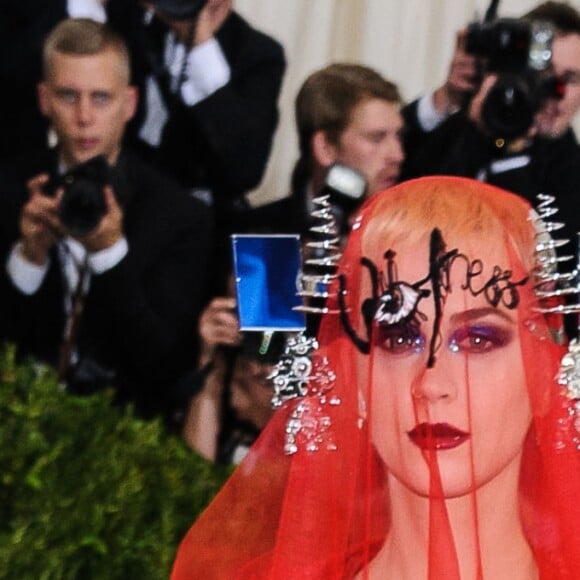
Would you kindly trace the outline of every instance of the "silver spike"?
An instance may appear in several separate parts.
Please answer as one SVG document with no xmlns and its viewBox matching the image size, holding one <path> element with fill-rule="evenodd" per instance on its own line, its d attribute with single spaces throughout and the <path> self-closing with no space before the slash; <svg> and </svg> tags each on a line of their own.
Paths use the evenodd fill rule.
<svg viewBox="0 0 580 580">
<path fill-rule="evenodd" d="M 284 353 L 269 378 L 274 382 L 273 406 L 291 405 L 291 411 L 286 423 L 284 452 L 291 455 L 302 449 L 309 452 L 324 448 L 330 451 L 336 450 L 333 433 L 331 408 L 341 403 L 340 398 L 332 394 L 335 376 L 327 358 L 319 353 L 317 339 L 300 334 L 287 340 Z M 310 215 L 318 222 L 310 228 L 311 239 L 305 245 L 308 255 L 303 263 L 303 269 L 298 278 L 298 295 L 307 299 L 307 303 L 294 309 L 309 314 L 339 314 L 341 310 L 329 308 L 326 303 L 329 296 L 329 287 L 336 280 L 338 263 L 341 257 L 340 236 L 330 200 L 330 194 L 326 193 L 313 198 L 314 210 Z M 353 170 L 337 164 L 328 171 L 324 191 L 343 191 L 331 187 L 332 177 L 346 187 L 345 193 L 360 197 L 366 188 L 364 177 Z M 346 176 L 345 169 L 351 174 Z"/>
<path fill-rule="evenodd" d="M 304 260 L 304 273 L 300 276 L 298 296 L 309 299 L 311 303 L 298 306 L 294 310 L 311 314 L 317 314 L 338 313 L 338 310 L 331 310 L 323 304 L 328 297 L 330 285 L 336 277 L 335 273 L 342 254 L 340 247 L 340 239 L 335 218 L 333 214 L 329 195 L 325 194 L 312 199 L 315 209 L 310 214 L 318 221 L 309 230 L 313 238 L 306 243 L 306 248 L 310 250 L 313 254 Z"/>
<path fill-rule="evenodd" d="M 558 256 L 555 251 L 571 241 L 567 239 L 552 237 L 552 234 L 564 227 L 561 222 L 552 221 L 549 219 L 558 212 L 558 208 L 554 205 L 555 200 L 554 196 L 543 194 L 538 194 L 537 216 L 533 220 L 536 227 L 535 254 L 537 266 L 534 273 L 535 279 L 534 289 L 543 304 L 537 309 L 544 314 L 559 313 L 564 315 L 580 313 L 580 290 L 579 269 L 580 257 L 577 250 L 577 255 L 568 255 Z M 576 296 L 576 300 L 570 301 L 566 304 L 551 304 L 549 299 Z M 575 267 L 570 272 L 558 272 L 558 268 L 564 264 L 574 260 L 576 261 Z"/>
<path fill-rule="evenodd" d="M 575 258 L 572 256 L 556 257 L 556 250 L 570 240 L 552 239 L 550 234 L 562 228 L 562 224 L 547 220 L 558 211 L 553 205 L 554 196 L 539 195 L 538 216 L 534 221 L 536 226 L 536 256 L 537 262 L 535 291 L 542 305 L 538 310 L 545 314 L 577 315 L 580 311 L 580 232 L 576 241 L 576 267 L 570 272 L 557 272 L 557 266 Z M 559 420 L 562 426 L 568 433 L 566 438 L 570 439 L 575 448 L 580 449 L 580 325 L 577 318 L 577 336 L 569 342 L 567 351 L 561 361 L 557 380 L 567 400 L 566 418 Z M 558 444 L 559 447 L 566 446 L 566 439 L 562 439 Z M 557 303 L 551 302 L 552 297 L 559 299 Z M 565 304 L 561 298 L 568 298 Z M 569 300 L 571 296 L 575 296 L 575 300 Z"/>
</svg>

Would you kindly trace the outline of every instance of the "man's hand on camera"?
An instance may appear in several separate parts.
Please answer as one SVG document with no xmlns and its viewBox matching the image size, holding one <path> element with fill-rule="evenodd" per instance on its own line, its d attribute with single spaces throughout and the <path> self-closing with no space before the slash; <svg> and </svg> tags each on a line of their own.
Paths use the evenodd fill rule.
<svg viewBox="0 0 580 580">
<path fill-rule="evenodd" d="M 178 41 L 189 47 L 199 45 L 213 37 L 224 21 L 230 12 L 232 7 L 232 0 L 208 0 L 204 7 L 200 11 L 196 19 L 186 20 L 181 20 L 173 19 L 164 14 L 162 10 L 156 10 L 155 5 L 147 2 L 143 3 L 145 7 L 155 11 L 160 20 L 166 24 L 172 30 Z"/>
<path fill-rule="evenodd" d="M 44 188 L 50 179 L 47 174 L 41 174 L 30 180 L 27 184 L 29 192 L 29 200 L 23 208 L 20 219 L 20 229 L 21 239 L 20 252 L 25 259 L 37 265 L 42 265 L 46 263 L 50 249 L 63 234 L 58 215 L 58 207 L 63 191 L 58 190 L 56 196 L 52 197 L 45 195 Z"/>
<path fill-rule="evenodd" d="M 483 79 L 477 92 L 470 101 L 468 111 L 468 116 L 482 131 L 487 132 L 482 118 L 482 112 L 483 104 L 489 92 L 497 80 L 497 74 L 487 74 Z"/>
<path fill-rule="evenodd" d="M 122 238 L 124 234 L 123 229 L 123 213 L 110 186 L 105 186 L 103 192 L 107 210 L 97 227 L 87 235 L 80 237 L 75 237 L 86 249 L 89 252 L 97 252 L 108 248 L 112 246 Z"/>
<path fill-rule="evenodd" d="M 214 36 L 217 31 L 221 26 L 227 17 L 231 10 L 232 4 L 232 0 L 209 0 L 201 11 L 196 22 L 195 36 L 193 45 L 201 44 Z"/>
<path fill-rule="evenodd" d="M 451 113 L 461 107 L 467 95 L 473 93 L 477 90 L 476 71 L 476 58 L 465 51 L 466 28 L 457 32 L 455 50 L 451 61 L 447 78 L 444 84 L 435 91 L 433 98 L 434 105 L 436 110 L 441 113 Z"/>
<path fill-rule="evenodd" d="M 207 363 L 212 359 L 218 345 L 234 346 L 238 345 L 241 339 L 238 317 L 235 312 L 236 302 L 235 298 L 225 297 L 216 297 L 209 304 L 201 314 L 198 326 L 201 343 L 200 365 Z"/>
<path fill-rule="evenodd" d="M 159 20 L 171 29 L 178 41 L 188 46 L 192 43 L 194 36 L 195 20 L 176 20 L 166 15 L 163 11 L 156 8 L 155 3 L 143 1 L 141 3 L 144 9 L 155 13 Z"/>
</svg>

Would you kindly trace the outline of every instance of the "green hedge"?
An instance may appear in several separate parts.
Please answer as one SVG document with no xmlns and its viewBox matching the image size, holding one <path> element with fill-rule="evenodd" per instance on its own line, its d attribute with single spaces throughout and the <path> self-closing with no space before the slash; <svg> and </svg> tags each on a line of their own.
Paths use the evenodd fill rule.
<svg viewBox="0 0 580 580">
<path fill-rule="evenodd" d="M 14 349 L 8 348 L 0 358 L 0 578 L 23 580 L 115 579 L 130 580 L 167 579 L 178 543 L 193 521 L 223 483 L 228 474 L 227 470 L 218 469 L 189 450 L 176 435 L 168 434 L 159 422 L 147 422 L 135 418 L 131 410 L 111 406 L 110 394 L 105 393 L 89 397 L 76 397 L 62 391 L 51 370 L 31 364 L 20 365 L 15 362 Z"/>
</svg>

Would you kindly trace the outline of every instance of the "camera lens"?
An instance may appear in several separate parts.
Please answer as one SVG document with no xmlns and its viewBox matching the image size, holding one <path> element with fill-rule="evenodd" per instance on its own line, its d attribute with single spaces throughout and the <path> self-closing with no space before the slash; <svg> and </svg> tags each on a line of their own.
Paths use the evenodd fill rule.
<svg viewBox="0 0 580 580">
<path fill-rule="evenodd" d="M 524 135 L 533 122 L 533 116 L 537 109 L 536 100 L 533 88 L 524 76 L 506 74 L 501 76 L 490 90 L 485 99 L 482 110 L 482 118 L 487 128 L 495 136 L 510 139 Z"/>
<path fill-rule="evenodd" d="M 59 208 L 59 216 L 62 223 L 70 232 L 74 236 L 85 236 L 95 229 L 106 212 L 105 202 L 102 190 L 102 183 L 96 182 L 82 177 L 78 177 L 69 185 L 65 189 Z"/>
</svg>

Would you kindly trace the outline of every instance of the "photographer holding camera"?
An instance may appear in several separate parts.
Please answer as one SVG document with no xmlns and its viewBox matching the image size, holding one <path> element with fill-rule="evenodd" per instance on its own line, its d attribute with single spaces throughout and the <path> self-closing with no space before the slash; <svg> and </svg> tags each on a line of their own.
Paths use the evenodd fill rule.
<svg viewBox="0 0 580 580">
<path fill-rule="evenodd" d="M 210 217 L 205 206 L 142 162 L 121 144 L 125 127 L 135 112 L 137 92 L 129 83 L 129 59 L 125 41 L 108 27 L 91 20 L 69 18 L 55 27 L 44 43 L 44 77 L 38 89 L 40 107 L 59 139 L 56 148 L 31 153 L 0 168 L 0 202 L 2 206 L 2 267 L 0 275 L 2 338 L 16 343 L 20 356 L 30 355 L 57 368 L 62 381 L 73 393 L 87 393 L 114 386 L 118 402 L 131 402 L 142 417 L 172 413 L 172 386 L 188 364 L 196 342 L 193 328 L 204 299 Z"/>
<path fill-rule="evenodd" d="M 108 20 L 128 39 L 137 86 L 142 96 L 140 107 L 128 130 L 132 144 L 145 160 L 176 180 L 213 209 L 215 231 L 212 258 L 211 282 L 215 292 L 221 293 L 225 290 L 222 282 L 229 246 L 230 225 L 237 210 L 251 207 L 244 195 L 259 185 L 267 165 L 279 117 L 278 98 L 286 65 L 283 49 L 279 42 L 253 27 L 233 9 L 233 0 L 107 0 Z"/>
<path fill-rule="evenodd" d="M 140 109 L 130 131 L 147 159 L 210 204 L 220 209 L 244 203 L 243 195 L 258 185 L 266 168 L 279 115 L 277 102 L 285 69 L 285 59 L 282 46 L 275 40 L 251 26 L 232 7 L 232 0 L 147 0 L 140 2 L 144 8 L 139 19 L 132 22 L 120 13 L 129 0 L 108 0 L 110 22 L 119 28 L 129 41 L 138 86 L 143 96 Z"/>
<path fill-rule="evenodd" d="M 239 463 L 273 413 L 272 401 L 273 391 L 272 382 L 268 378 L 281 355 L 287 336 L 282 332 L 275 332 L 267 346 L 263 349 L 264 334 L 260 332 L 240 332 L 235 298 L 223 296 L 214 298 L 202 312 L 199 323 L 200 347 L 199 370 L 197 376 L 197 393 L 192 397 L 183 425 L 183 437 L 189 446 L 210 460 L 222 464 Z"/>
<path fill-rule="evenodd" d="M 407 157 L 403 170 L 403 179 L 431 174 L 447 174 L 474 177 L 512 191 L 534 202 L 538 193 L 550 193 L 557 198 L 556 204 L 570 216 L 568 238 L 580 228 L 580 221 L 575 210 L 577 190 L 580 179 L 580 151 L 570 124 L 580 105 L 580 14 L 569 4 L 549 1 L 540 5 L 520 19 L 488 19 L 483 23 L 475 23 L 458 33 L 456 47 L 446 82 L 434 92 L 408 105 L 403 112 L 406 124 L 405 144 Z"/>
</svg>

